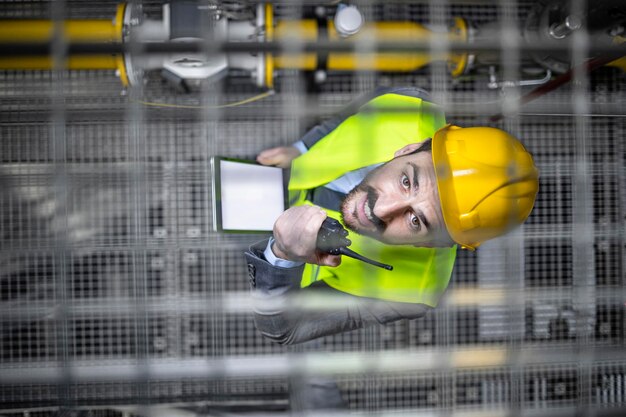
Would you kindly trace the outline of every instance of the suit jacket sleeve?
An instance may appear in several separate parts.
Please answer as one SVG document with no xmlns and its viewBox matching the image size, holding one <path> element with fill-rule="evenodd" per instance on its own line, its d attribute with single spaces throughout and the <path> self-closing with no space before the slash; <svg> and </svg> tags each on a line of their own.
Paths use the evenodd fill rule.
<svg viewBox="0 0 626 417">
<path fill-rule="evenodd" d="M 253 292 L 255 320 L 256 327 L 264 336 L 282 344 L 291 344 L 300 343 L 320 337 L 357 329 L 377 323 L 382 324 L 391 323 L 401 319 L 413 319 L 421 317 L 429 311 L 431 307 L 421 304 L 403 303 L 357 297 L 337 291 L 321 282 L 305 288 L 299 288 L 304 266 L 292 268 L 282 268 L 270 265 L 263 257 L 263 252 L 267 244 L 266 240 L 251 246 L 245 255 L 248 263 L 248 272 Z M 297 297 L 310 295 L 332 295 L 335 302 L 338 296 L 340 308 L 315 311 L 285 307 L 297 305 Z M 340 302 L 345 299 L 345 306 Z"/>
<path fill-rule="evenodd" d="M 414 87 L 380 87 L 370 92 L 362 95 L 352 102 L 336 116 L 317 125 L 307 132 L 300 140 L 308 150 L 321 139 L 330 133 L 349 117 L 357 113 L 359 109 L 370 101 L 379 96 L 387 94 L 396 94 L 419 98 L 430 101 L 430 97 L 429 93 L 422 89 Z"/>
</svg>

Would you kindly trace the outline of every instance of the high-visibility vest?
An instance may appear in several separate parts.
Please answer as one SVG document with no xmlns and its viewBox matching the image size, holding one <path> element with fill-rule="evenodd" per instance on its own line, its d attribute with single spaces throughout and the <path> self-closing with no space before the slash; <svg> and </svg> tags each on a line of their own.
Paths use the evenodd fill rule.
<svg viewBox="0 0 626 417">
<path fill-rule="evenodd" d="M 445 119 L 440 109 L 430 103 L 417 98 L 394 94 L 385 94 L 372 100 L 357 113 L 348 118 L 329 134 L 320 140 L 305 153 L 293 161 L 289 186 L 291 205 L 312 204 L 307 199 L 307 191 L 324 185 L 353 170 L 388 161 L 393 158 L 395 151 L 408 144 L 420 142 L 432 136 L 436 130 L 445 125 Z M 344 256 L 339 267 L 329 267 L 307 264 L 302 277 L 301 286 L 305 287 L 320 279 L 334 289 L 358 296 L 399 302 L 418 303 L 435 306 L 448 285 L 456 256 L 456 246 L 448 248 L 420 248 L 408 245 L 388 245 L 368 237 L 350 233 L 348 237 L 352 242 L 349 248 L 369 258 L 393 265 L 393 272 Z M 326 209 L 329 216 L 341 221 L 340 213 Z"/>
</svg>

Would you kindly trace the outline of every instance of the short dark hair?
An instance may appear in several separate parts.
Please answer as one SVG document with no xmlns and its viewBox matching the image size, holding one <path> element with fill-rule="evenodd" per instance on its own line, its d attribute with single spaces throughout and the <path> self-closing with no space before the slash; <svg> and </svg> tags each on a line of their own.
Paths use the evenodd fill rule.
<svg viewBox="0 0 626 417">
<path fill-rule="evenodd" d="M 432 138 L 429 138 L 421 142 L 421 146 L 415 150 L 405 155 L 411 155 L 416 154 L 420 152 L 424 152 L 428 151 L 428 152 L 432 151 Z"/>
</svg>

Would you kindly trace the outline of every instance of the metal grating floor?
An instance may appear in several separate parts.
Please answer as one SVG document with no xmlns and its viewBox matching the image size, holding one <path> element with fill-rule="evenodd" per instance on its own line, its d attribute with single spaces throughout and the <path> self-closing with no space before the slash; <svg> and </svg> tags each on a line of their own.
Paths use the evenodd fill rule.
<svg viewBox="0 0 626 417">
<path fill-rule="evenodd" d="M 315 374 L 320 350 L 342 363 L 332 374 L 351 410 L 374 415 L 389 413 L 459 415 L 475 411 L 503 415 L 574 415 L 622 414 L 626 411 L 625 296 L 626 118 L 626 77 L 620 69 L 605 67 L 590 73 L 584 93 L 586 111 L 581 114 L 576 105 L 578 88 L 569 84 L 494 124 L 487 117 L 500 110 L 502 91 L 488 89 L 484 72 L 452 80 L 436 64 L 409 74 L 381 73 L 331 73 L 317 91 L 307 91 L 308 75 L 290 69 L 279 72 L 275 94 L 256 103 L 230 108 L 217 108 L 259 93 L 243 75 L 236 73 L 195 93 L 180 96 L 153 73 L 142 86 L 124 91 L 113 71 L 0 71 L 0 415 L 52 415 L 62 409 L 96 416 L 143 415 L 148 405 L 209 415 L 224 413 L 285 413 L 301 372 Z M 489 124 L 515 132 L 533 154 L 542 176 L 535 210 L 523 228 L 472 253 L 460 250 L 446 301 L 426 318 L 323 338 L 317 347 L 281 347 L 263 339 L 256 331 L 246 302 L 249 285 L 242 253 L 259 235 L 224 235 L 213 232 L 209 159 L 213 154 L 252 159 L 262 149 L 295 141 L 317 121 L 333 114 L 355 97 L 380 85 L 415 85 L 429 90 L 449 103 L 448 119 L 462 125 Z M 533 2 L 452 2 L 448 8 L 432 2 L 361 2 L 365 17 L 374 20 L 406 19 L 423 22 L 460 15 L 482 25 L 510 15 L 522 21 Z M 61 11 L 56 2 L 0 2 L 0 18 L 48 18 L 56 12 L 70 18 L 108 17 L 115 9 L 115 2 L 66 1 Z M 296 16 L 313 6 L 279 1 L 276 16 Z M 455 358 L 478 358 L 505 353 L 499 364 L 472 362 L 467 367 L 450 365 Z M 160 102 L 197 108 L 160 108 L 145 106 L 141 102 Z M 158 16 L 161 2 L 144 2 L 144 12 Z M 276 363 L 274 372 L 259 369 L 262 363 Z M 406 370 L 398 365 L 405 354 Z"/>
</svg>

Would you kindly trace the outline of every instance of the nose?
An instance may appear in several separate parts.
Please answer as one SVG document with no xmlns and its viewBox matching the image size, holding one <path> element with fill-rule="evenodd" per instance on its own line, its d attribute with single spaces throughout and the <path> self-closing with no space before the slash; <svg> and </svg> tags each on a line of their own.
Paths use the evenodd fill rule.
<svg viewBox="0 0 626 417">
<path fill-rule="evenodd" d="M 382 220 L 387 223 L 400 214 L 405 211 L 406 207 L 406 202 L 399 198 L 395 198 L 392 196 L 384 196 L 380 195 L 373 208 L 374 215 Z"/>
</svg>

